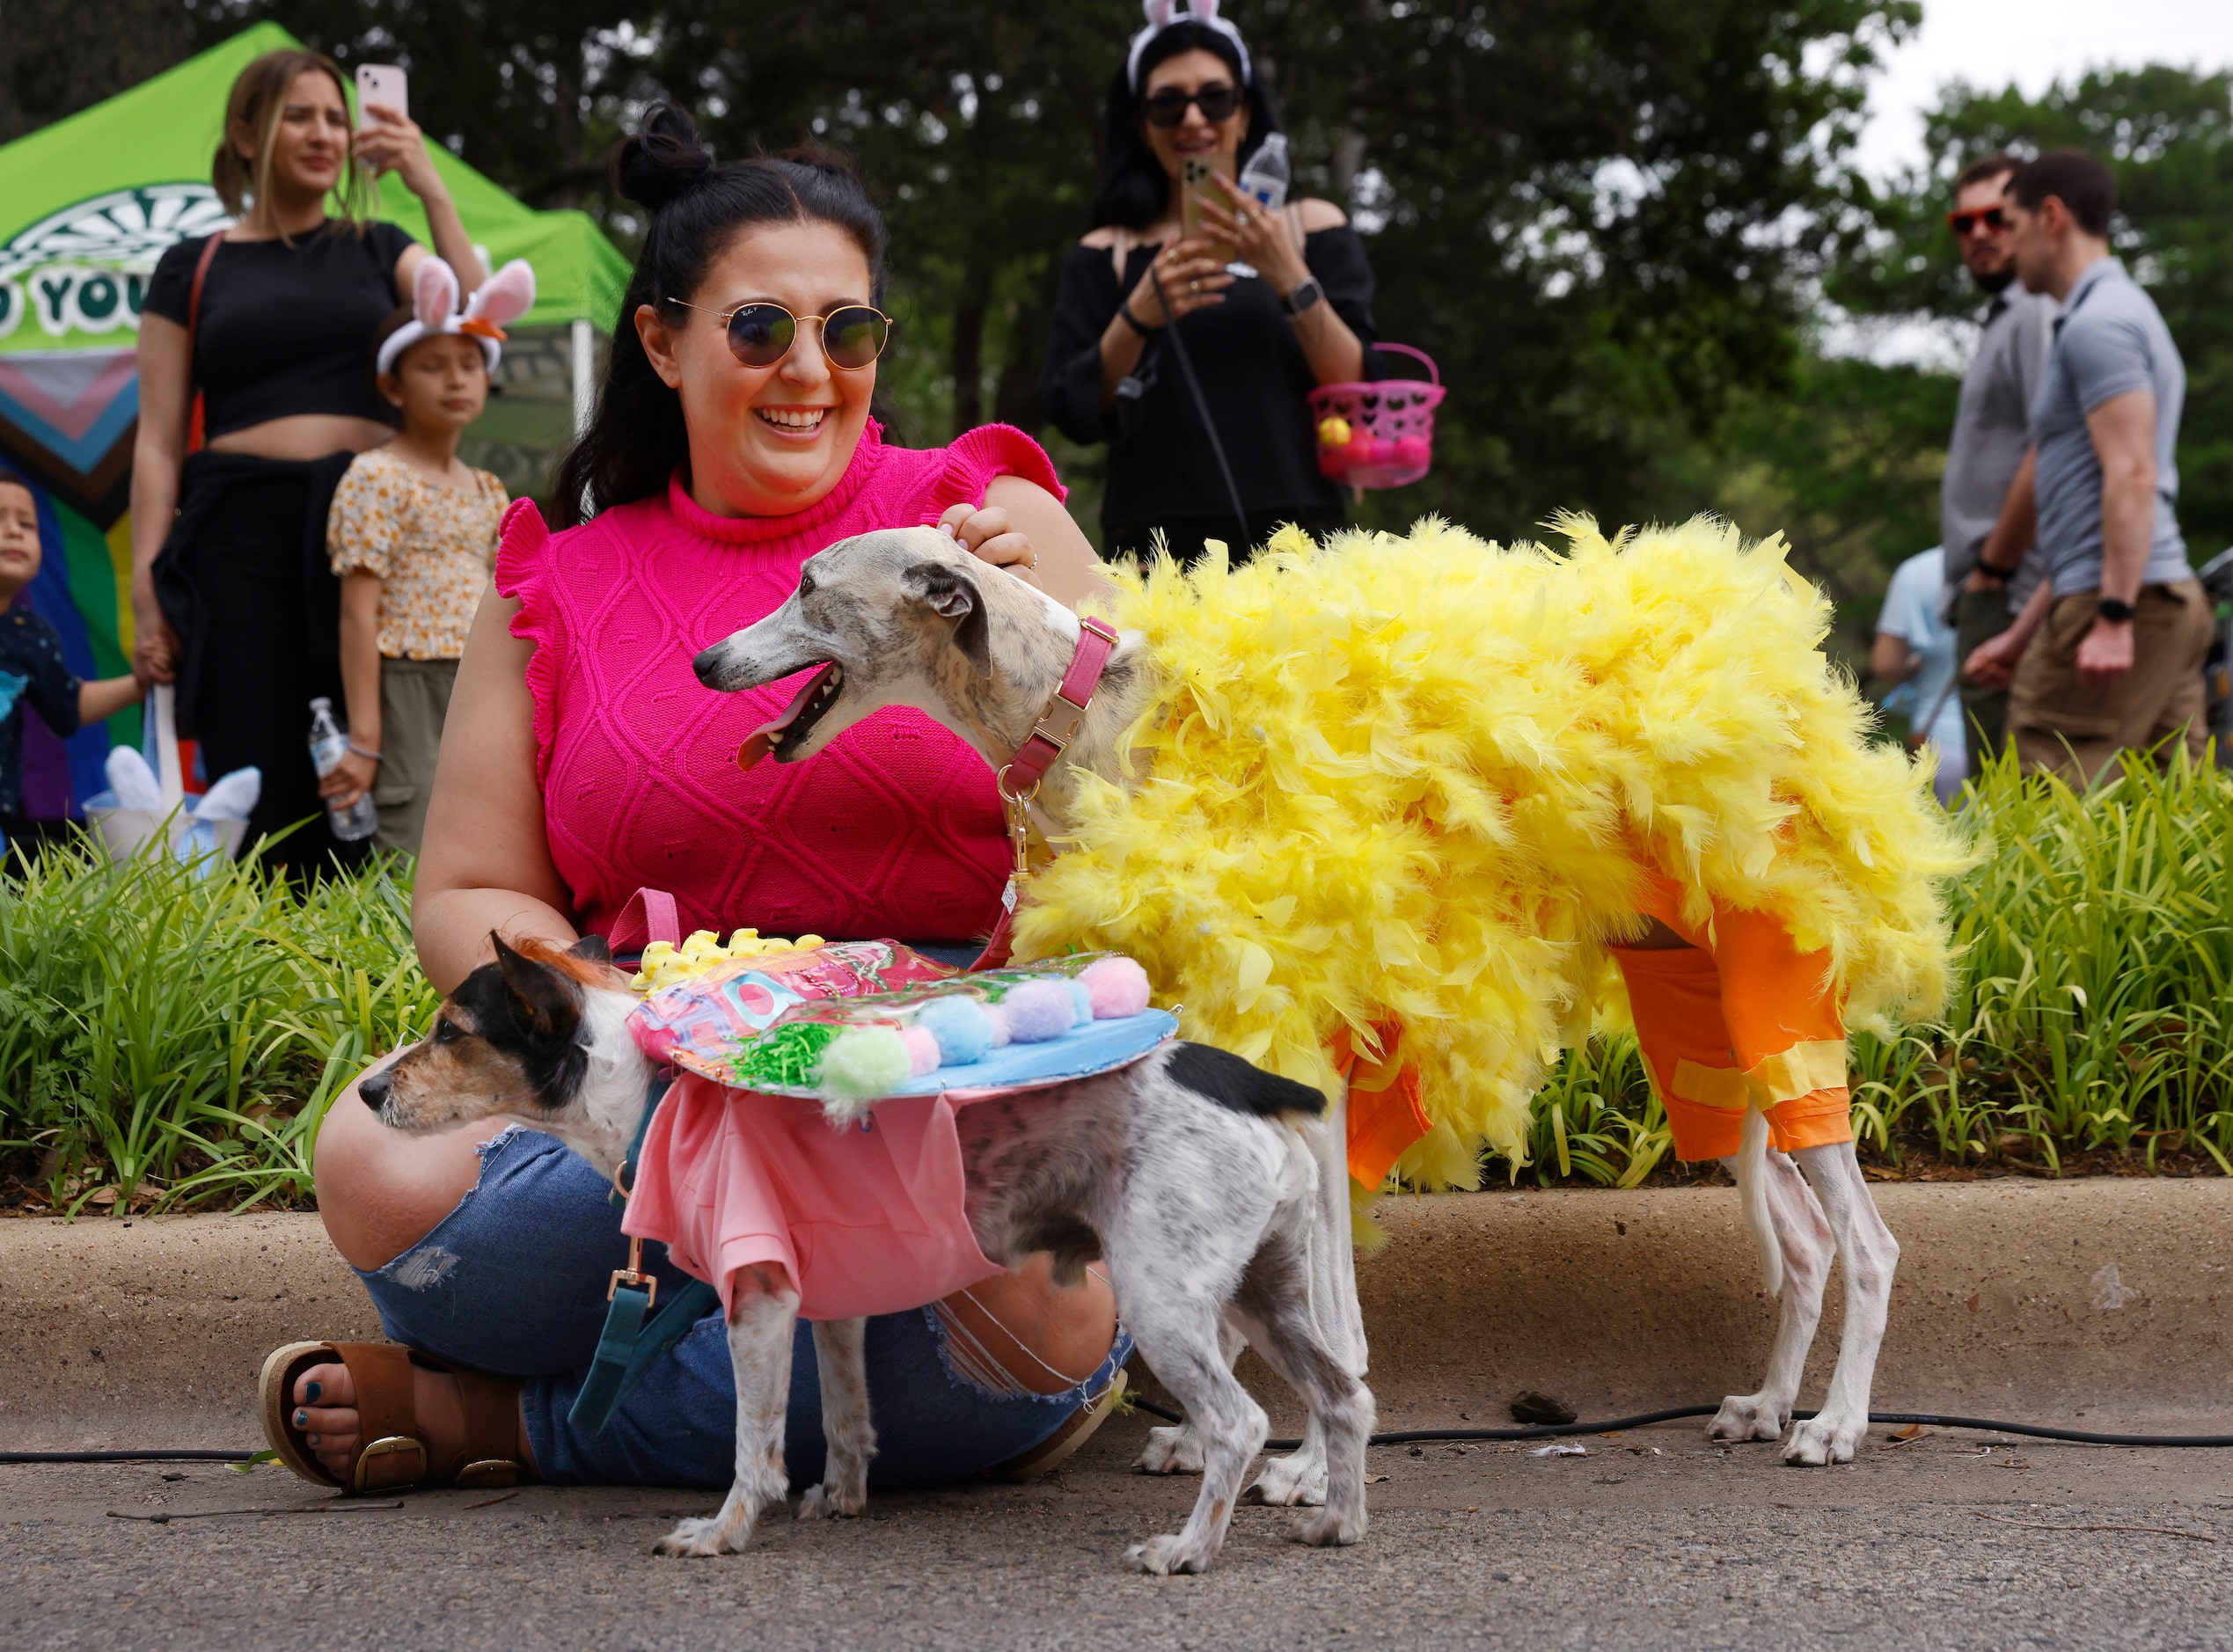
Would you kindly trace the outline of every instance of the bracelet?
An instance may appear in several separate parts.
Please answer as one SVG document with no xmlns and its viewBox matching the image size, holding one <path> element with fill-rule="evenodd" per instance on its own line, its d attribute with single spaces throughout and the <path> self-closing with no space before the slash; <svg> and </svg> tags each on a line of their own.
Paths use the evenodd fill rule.
<svg viewBox="0 0 2233 1652">
<path fill-rule="evenodd" d="M 1138 320 L 1131 311 L 1127 303 L 1120 303 L 1118 316 L 1143 338 L 1153 338 L 1156 333 L 1160 332 L 1160 327 L 1151 327 Z"/>
<path fill-rule="evenodd" d="M 383 762 L 383 754 L 376 750 L 369 750 L 350 741 L 346 748 L 349 753 L 376 763 Z"/>
</svg>

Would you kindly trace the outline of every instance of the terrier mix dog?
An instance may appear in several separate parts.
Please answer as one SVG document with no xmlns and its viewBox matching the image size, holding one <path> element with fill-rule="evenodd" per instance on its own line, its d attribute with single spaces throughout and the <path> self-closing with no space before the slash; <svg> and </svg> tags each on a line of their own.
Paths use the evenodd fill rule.
<svg viewBox="0 0 2233 1652">
<path fill-rule="evenodd" d="M 1320 1546 L 1354 1544 L 1365 1532 L 1365 1452 L 1375 1411 L 1371 1395 L 1322 1337 L 1309 1301 L 1309 1250 L 1320 1179 L 1306 1135 L 1322 1132 L 1323 1095 L 1213 1048 L 1176 1042 L 1131 1066 L 956 1113 L 966 1179 L 966 1217 L 986 1258 L 1012 1266 L 1037 1250 L 1054 1254 L 1058 1282 L 1074 1283 L 1089 1261 L 1103 1260 L 1124 1321 L 1157 1377 L 1181 1401 L 1201 1444 L 1204 1482 L 1185 1528 L 1132 1547 L 1128 1559 L 1152 1574 L 1201 1572 L 1217 1556 L 1247 1471 L 1267 1437 L 1266 1414 L 1234 1378 L 1219 1339 L 1229 1321 L 1303 1399 L 1327 1458 L 1327 1506 L 1297 1525 L 1297 1540 Z M 618 985 L 594 937 L 569 952 L 493 938 L 496 960 L 476 969 L 444 1003 L 428 1037 L 360 1086 L 383 1123 L 415 1134 L 502 1115 L 558 1136 L 607 1175 L 622 1166 L 655 1072 L 625 1027 L 636 999 Z M 780 1266 L 748 1269 L 736 1279 L 729 1328 L 737 1400 L 735 1483 L 717 1516 L 686 1520 L 656 1546 L 662 1555 L 706 1555 L 743 1550 L 755 1519 L 786 1499 L 785 1417 L 798 1296 Z M 864 1321 L 813 1323 L 829 1451 L 824 1480 L 807 1493 L 799 1517 L 858 1515 L 875 1444 L 861 1356 Z"/>
<path fill-rule="evenodd" d="M 1742 557 L 1710 525 L 1644 536 L 1625 552 L 1600 542 L 1563 562 L 1534 552 L 1503 552 L 1431 522 L 1411 542 L 1361 539 L 1232 574 L 1231 599 L 1174 597 L 1167 572 L 1124 599 L 1120 610 L 1160 631 L 1124 630 L 1082 714 L 1058 712 L 1053 695 L 1080 649 L 1080 625 L 1045 593 L 985 567 L 948 537 L 926 527 L 846 539 L 804 563 L 796 592 L 778 610 L 699 654 L 705 686 L 726 692 L 811 673 L 787 709 L 753 735 L 738 760 L 809 760 L 850 727 L 884 706 L 914 706 L 970 742 L 997 771 L 1021 749 L 1035 728 L 1070 720 L 1036 800 L 1050 841 L 1087 844 L 1040 879 L 1040 899 L 1060 882 L 1079 928 L 1041 924 L 1040 941 L 1112 946 L 1140 957 L 1167 990 L 1229 1034 L 1250 1023 L 1230 990 L 1241 939 L 1276 939 L 1256 914 L 1318 900 L 1318 932 L 1367 938 L 1339 950 L 1343 997 L 1321 993 L 1315 1024 L 1298 1028 L 1309 960 L 1282 968 L 1283 1036 L 1322 1044 L 1378 998 L 1433 1001 L 1415 974 L 1387 990 L 1373 976 L 1372 925 L 1409 866 L 1380 862 L 1387 883 L 1328 893 L 1328 880 L 1373 880 L 1375 868 L 1319 852 L 1335 837 L 1345 844 L 1409 823 L 1439 922 L 1497 954 L 1472 967 L 1537 969 L 1505 993 L 1502 1021 L 1459 1030 L 1481 1041 L 1449 1068 L 1428 1113 L 1485 1095 L 1508 1109 L 1540 1082 L 1543 1052 L 1570 1029 L 1605 958 L 1618 954 L 1651 1064 L 1687 1157 L 1723 1156 L 1738 1182 L 1781 1319 L 1767 1380 L 1757 1393 L 1729 1396 L 1710 1430 L 1717 1438 L 1774 1440 L 1799 1465 L 1849 1460 L 1868 1422 L 1870 1387 L 1898 1254 L 1855 1160 L 1847 1118 L 1842 1006 L 1821 951 L 1789 967 L 1740 972 L 1696 925 L 1682 954 L 1740 983 L 1728 999 L 1728 1027 L 1766 1026 L 1768 1043 L 1753 1056 L 1742 1032 L 1721 1030 L 1722 1013 L 1647 1016 L 1648 947 L 1619 939 L 1659 910 L 1637 903 L 1648 862 L 1605 852 L 1681 818 L 1698 841 L 1753 833 L 1748 867 L 1818 879 L 1873 1004 L 1928 998 L 1944 975 L 1944 937 L 1926 880 L 1944 870 L 1944 825 L 1916 815 L 1905 765 L 1873 755 L 1863 736 L 1867 714 L 1808 640 L 1813 607 L 1771 551 Z M 1320 1137 L 1318 1221 L 1307 1246 L 1321 1335 L 1352 1377 L 1366 1370 L 1355 1290 L 1340 1086 Z M 1824 1410 L 1790 1426 L 1834 1254 L 1844 1265 L 1848 1298 L 1841 1352 Z M 1323 1437 L 1272 1465 L 1255 1495 L 1284 1503 L 1327 1496 Z M 1661 606 L 1601 647 L 1603 640 L 1543 631 L 1576 615 L 1600 618 L 1656 580 Z M 1366 800 L 1363 788 L 1382 771 L 1422 775 L 1431 764 L 1454 777 L 1422 803 Z M 1153 1472 L 1192 1471 L 1208 1459 L 1192 1429 L 1158 1430 L 1139 1466 Z M 1369 709 L 1359 712 L 1330 692 L 1292 714 L 1265 701 L 1315 672 Z M 1698 637 L 1724 650 L 1686 683 L 1653 650 Z M 1266 875 L 1240 897 L 1215 883 L 1219 866 L 1253 857 Z M 1813 995 L 1805 1007 L 1823 1030 L 1784 1034 L 1780 993 Z M 1472 795 L 1473 816 L 1418 824 L 1399 808 L 1431 816 L 1438 795 Z M 1273 843 L 1270 812 L 1299 796 L 1319 812 Z M 1207 793 L 1252 799 L 1256 812 L 1205 813 Z M 1507 689 L 1516 703 L 1500 727 L 1475 723 Z M 1780 844 L 1805 829 L 1808 859 L 1779 863 Z M 1158 738 L 1148 764 L 1128 763 L 1127 738 Z M 1395 731 L 1391 755 L 1343 721 Z M 1430 665 L 1439 699 L 1402 698 Z M 1667 1049 L 1661 1025 L 1714 1049 Z"/>
</svg>

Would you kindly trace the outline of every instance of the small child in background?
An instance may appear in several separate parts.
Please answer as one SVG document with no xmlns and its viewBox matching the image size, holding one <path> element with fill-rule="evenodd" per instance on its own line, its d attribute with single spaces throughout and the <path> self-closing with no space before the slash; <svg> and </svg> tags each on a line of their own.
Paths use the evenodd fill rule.
<svg viewBox="0 0 2233 1652">
<path fill-rule="evenodd" d="M 143 699 L 146 684 L 134 675 L 84 683 L 70 673 L 63 659 L 60 637 L 49 622 L 14 600 L 39 574 L 43 559 L 35 502 L 28 486 L 0 471 L 0 852 L 10 842 L 28 844 L 57 834 L 44 822 L 28 822 L 23 816 L 24 706 L 28 703 L 59 737 L 69 737 L 87 723 L 104 720 Z"/>
<path fill-rule="evenodd" d="M 392 314 L 375 341 L 375 378 L 381 394 L 400 411 L 402 428 L 388 443 L 356 456 L 337 488 L 327 519 L 327 547 L 333 570 L 341 580 L 340 658 L 349 752 L 321 781 L 321 795 L 344 809 L 370 790 L 380 816 L 376 842 L 414 855 L 420 848 L 443 725 L 465 637 L 491 573 L 507 495 L 501 480 L 458 459 L 460 437 L 484 410 L 506 323 L 532 306 L 534 280 L 527 264 L 516 260 L 482 286 L 461 315 L 454 274 L 440 259 L 428 258 L 418 267 L 413 305 Z"/>
</svg>

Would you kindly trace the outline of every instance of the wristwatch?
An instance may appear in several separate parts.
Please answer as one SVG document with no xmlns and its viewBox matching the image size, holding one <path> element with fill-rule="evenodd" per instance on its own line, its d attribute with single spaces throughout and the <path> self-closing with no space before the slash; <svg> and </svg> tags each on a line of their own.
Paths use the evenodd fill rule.
<svg viewBox="0 0 2233 1652">
<path fill-rule="evenodd" d="M 2114 623 L 2127 623 L 2134 619 L 2136 610 L 2132 603 L 2112 597 L 2102 597 L 2098 603 L 2098 612 L 2101 618 Z"/>
<path fill-rule="evenodd" d="M 1282 299 L 1283 305 L 1290 319 L 1300 317 L 1321 301 L 1324 296 L 1321 282 L 1314 275 L 1308 275 Z"/>
</svg>

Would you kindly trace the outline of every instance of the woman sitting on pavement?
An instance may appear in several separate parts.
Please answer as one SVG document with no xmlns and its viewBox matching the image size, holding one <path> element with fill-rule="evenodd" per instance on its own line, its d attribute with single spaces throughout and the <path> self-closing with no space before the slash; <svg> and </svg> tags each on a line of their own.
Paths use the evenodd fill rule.
<svg viewBox="0 0 2233 1652">
<path fill-rule="evenodd" d="M 561 533 L 516 506 L 458 670 L 415 890 L 414 937 L 428 976 L 445 991 L 492 955 L 490 932 L 570 943 L 582 932 L 612 933 L 638 888 L 671 892 L 683 927 L 909 939 L 960 964 L 995 919 L 1008 855 L 993 777 L 965 744 L 912 711 L 884 712 L 847 732 L 814 764 L 737 771 L 731 754 L 785 694 L 714 695 L 691 672 L 695 653 L 785 602 L 808 555 L 871 528 L 943 523 L 981 558 L 1073 604 L 1095 588 L 1098 571 L 1043 452 L 1017 431 L 991 426 L 939 450 L 887 446 L 870 409 L 882 344 L 883 226 L 853 174 L 818 155 L 713 166 L 686 115 L 661 105 L 620 152 L 619 186 L 653 215 L 593 423 L 560 471 Z M 380 1124 L 351 1088 L 327 1115 L 316 1150 L 317 1194 L 328 1233 L 361 1275 L 399 1349 L 299 1343 L 267 1363 L 265 1426 L 297 1462 L 359 1487 L 449 1483 L 469 1464 L 556 1481 L 728 1485 L 736 1407 L 722 1319 L 708 1315 L 658 1362 L 600 1433 L 567 1422 L 626 1248 L 607 1183 L 553 1137 L 516 1128 L 409 1137 Z M 880 1440 L 871 1485 L 908 1485 L 1051 1466 L 1107 1412 L 1128 1346 L 1104 1280 L 1058 1289 L 1044 1261 L 924 1309 L 869 1322 L 867 1368 Z M 815 1355 L 802 1324 L 794 1362 L 787 1458 L 793 1479 L 818 1477 L 823 1456 Z M 421 1441 L 424 1462 L 399 1477 L 364 1455 L 377 1435 Z"/>
<path fill-rule="evenodd" d="M 1200 204 L 1201 237 L 1182 238 L 1181 170 L 1189 160 L 1209 161 L 1219 179 L 1232 179 L 1278 124 L 1236 30 L 1198 0 L 1194 12 L 1141 31 L 1109 92 L 1107 164 L 1090 233 L 1067 256 L 1039 391 L 1047 416 L 1076 442 L 1110 444 L 1103 513 L 1104 553 L 1146 552 L 1160 530 L 1175 556 L 1191 562 L 1207 537 L 1226 541 L 1237 559 L 1288 522 L 1320 537 L 1346 523 L 1341 491 L 1317 469 L 1317 440 L 1306 395 L 1318 384 L 1380 378 L 1371 307 L 1374 280 L 1362 243 L 1337 205 L 1313 197 L 1275 211 L 1219 185 Z M 1228 487 L 1166 329 L 1180 329 L 1247 518 L 1245 542 Z M 1117 395 L 1128 376 L 1146 385 L 1136 404 Z M 1234 254 L 1256 274 L 1236 276 L 1225 260 Z"/>
</svg>

